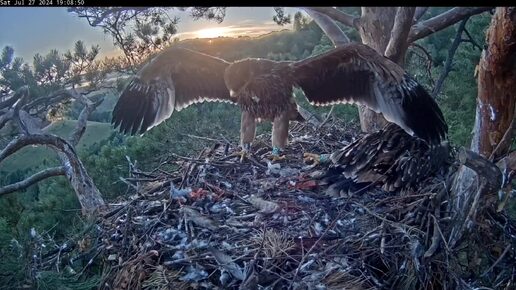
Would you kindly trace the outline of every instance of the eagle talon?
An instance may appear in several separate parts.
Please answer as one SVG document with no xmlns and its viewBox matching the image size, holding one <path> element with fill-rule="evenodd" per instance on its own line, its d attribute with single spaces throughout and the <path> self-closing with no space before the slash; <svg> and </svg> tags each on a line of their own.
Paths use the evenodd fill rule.
<svg viewBox="0 0 516 290">
<path fill-rule="evenodd" d="M 234 154 L 240 157 L 240 162 L 242 163 L 249 155 L 251 144 L 243 144 L 242 147 L 241 151 L 240 151 Z"/>
<path fill-rule="evenodd" d="M 329 154 L 318 154 L 305 152 L 303 155 L 303 160 L 306 164 L 310 164 L 314 166 L 316 166 L 320 164 L 323 164 L 329 161 Z"/>
<path fill-rule="evenodd" d="M 282 160 L 286 160 L 286 155 L 273 155 L 269 156 L 269 159 L 273 162 L 281 161 Z"/>
<path fill-rule="evenodd" d="M 281 149 L 277 147 L 273 147 L 273 149 L 270 156 L 268 156 L 268 160 L 269 159 L 274 162 L 282 160 L 286 160 L 286 155 L 280 155 L 281 151 L 282 151 Z"/>
</svg>

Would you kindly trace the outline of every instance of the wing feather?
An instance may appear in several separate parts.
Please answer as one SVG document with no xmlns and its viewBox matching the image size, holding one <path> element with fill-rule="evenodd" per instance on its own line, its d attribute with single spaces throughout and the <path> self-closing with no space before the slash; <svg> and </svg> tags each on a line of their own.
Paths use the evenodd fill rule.
<svg viewBox="0 0 516 290">
<path fill-rule="evenodd" d="M 141 134 L 169 118 L 174 111 L 178 111 L 198 102 L 211 101 L 233 102 L 224 81 L 224 72 L 229 63 L 221 59 L 181 47 L 172 47 L 162 52 L 143 67 L 131 82 L 126 86 L 114 108 L 112 122 L 121 132 L 133 135 L 137 133 Z"/>
<path fill-rule="evenodd" d="M 434 99 L 427 93 L 425 89 L 404 71 L 400 66 L 381 55 L 366 45 L 355 43 L 351 43 L 317 56 L 291 64 L 295 80 L 295 84 L 303 90 L 308 100 L 315 105 L 322 106 L 343 103 L 364 105 L 377 112 L 383 114 L 386 119 L 400 126 L 408 133 L 421 138 L 431 143 L 437 143 L 446 138 L 448 128 L 442 113 Z"/>
</svg>

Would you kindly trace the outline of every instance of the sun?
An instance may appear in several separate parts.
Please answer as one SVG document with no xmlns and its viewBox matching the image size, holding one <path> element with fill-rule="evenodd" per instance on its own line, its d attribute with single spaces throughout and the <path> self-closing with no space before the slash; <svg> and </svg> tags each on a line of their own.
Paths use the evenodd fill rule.
<svg viewBox="0 0 516 290">
<path fill-rule="evenodd" d="M 221 36 L 227 36 L 229 32 L 229 29 L 226 27 L 217 27 L 213 28 L 208 28 L 199 30 L 196 32 L 196 36 L 199 38 L 215 38 Z"/>
</svg>

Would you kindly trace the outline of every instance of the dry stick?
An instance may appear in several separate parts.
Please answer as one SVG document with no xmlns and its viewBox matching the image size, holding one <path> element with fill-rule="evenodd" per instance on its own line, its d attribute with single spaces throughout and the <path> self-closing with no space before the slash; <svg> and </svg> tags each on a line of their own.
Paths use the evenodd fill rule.
<svg viewBox="0 0 516 290">
<path fill-rule="evenodd" d="M 374 217 L 383 221 L 390 223 L 394 225 L 403 226 L 403 225 L 415 231 L 421 233 L 419 234 L 424 234 L 424 232 L 417 228 L 404 224 L 398 222 L 392 221 L 383 217 L 382 217 L 375 213 L 365 206 L 357 202 L 354 202 L 352 203 L 362 208 L 368 213 Z"/>
<path fill-rule="evenodd" d="M 326 117 L 317 128 L 319 130 L 323 127 L 330 118 L 332 116 L 334 108 L 335 108 L 335 105 L 332 105 L 330 110 L 327 114 Z"/>
<path fill-rule="evenodd" d="M 223 143 L 222 140 L 210 138 L 208 137 L 204 137 L 190 134 L 182 133 L 180 135 L 196 139 L 211 141 L 217 142 L 219 143 Z"/>
<path fill-rule="evenodd" d="M 480 277 L 484 277 L 486 275 L 492 270 L 493 270 L 496 265 L 500 262 L 510 249 L 513 246 L 510 244 L 506 246 L 506 247 L 500 256 L 491 267 L 484 272 Z"/>
<path fill-rule="evenodd" d="M 455 38 L 451 46 L 448 51 L 448 55 L 442 72 L 432 92 L 431 93 L 434 98 L 438 96 L 449 73 L 452 69 L 453 63 L 453 59 L 457 50 L 460 45 L 462 41 L 462 35 L 469 17 L 467 17 L 463 20 L 462 20 L 457 30 Z"/>
</svg>

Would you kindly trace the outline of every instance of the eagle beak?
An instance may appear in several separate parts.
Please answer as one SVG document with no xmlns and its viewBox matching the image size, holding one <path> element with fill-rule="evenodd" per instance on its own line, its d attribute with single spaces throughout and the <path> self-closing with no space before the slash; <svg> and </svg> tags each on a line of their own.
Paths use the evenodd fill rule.
<svg viewBox="0 0 516 290">
<path fill-rule="evenodd" d="M 235 91 L 231 90 L 230 91 L 230 97 L 233 97 L 235 95 Z"/>
</svg>

